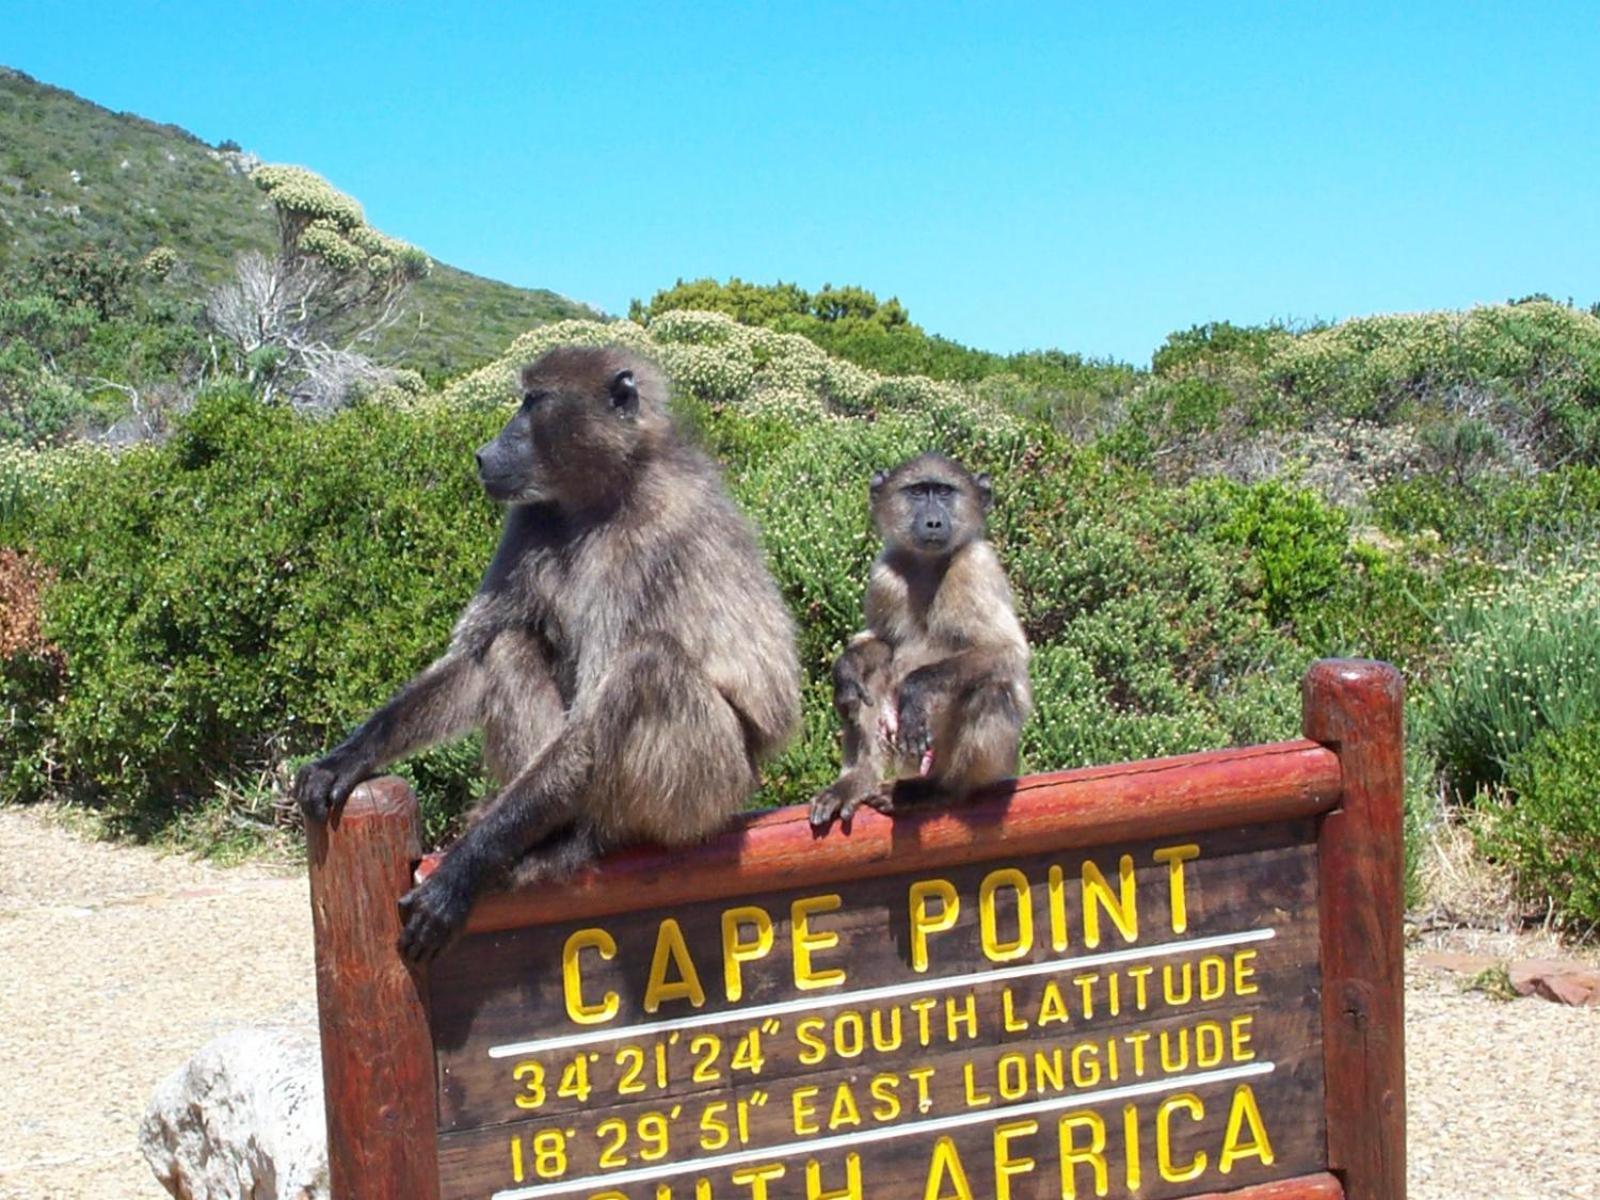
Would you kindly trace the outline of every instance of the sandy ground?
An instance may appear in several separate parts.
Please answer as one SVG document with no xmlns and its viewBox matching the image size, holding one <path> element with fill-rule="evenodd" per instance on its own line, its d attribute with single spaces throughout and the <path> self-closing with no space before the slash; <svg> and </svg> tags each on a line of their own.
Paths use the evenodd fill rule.
<svg viewBox="0 0 1600 1200">
<path fill-rule="evenodd" d="M 307 888 L 302 872 L 259 867 L 221 869 L 146 850 L 84 840 L 30 810 L 0 809 L 0 960 L 6 972 L 0 1003 L 0 1188 L 4 1200 L 164 1200 L 136 1146 L 136 1128 L 151 1089 L 213 1035 L 244 1023 L 277 1022 L 309 1025 L 315 1017 Z M 1412 970 L 1407 995 L 1412 1200 L 1447 1200 L 1492 1192 L 1503 1198 L 1600 1197 L 1600 1009 L 1572 1010 L 1539 1000 L 1498 1001 L 1464 990 L 1459 978 Z"/>
</svg>

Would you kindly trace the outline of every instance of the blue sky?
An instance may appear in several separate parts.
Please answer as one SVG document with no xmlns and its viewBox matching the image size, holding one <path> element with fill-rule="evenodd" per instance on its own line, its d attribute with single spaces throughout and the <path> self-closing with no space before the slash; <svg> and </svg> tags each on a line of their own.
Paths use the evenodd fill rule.
<svg viewBox="0 0 1600 1200">
<path fill-rule="evenodd" d="M 996 351 L 1048 346 L 1144 362 L 1168 332 L 1207 320 L 1307 319 L 1466 305 L 1540 290 L 1587 304 L 1600 298 L 1600 4 L 1228 4 L 406 4 L 6 4 L 0 24 L 0 61 L 114 108 L 182 125 L 210 142 L 230 137 L 269 160 L 307 164 L 362 201 L 372 222 L 458 266 L 527 286 L 545 286 L 616 312 L 682 276 L 853 283 L 898 296 L 926 329 Z"/>
</svg>

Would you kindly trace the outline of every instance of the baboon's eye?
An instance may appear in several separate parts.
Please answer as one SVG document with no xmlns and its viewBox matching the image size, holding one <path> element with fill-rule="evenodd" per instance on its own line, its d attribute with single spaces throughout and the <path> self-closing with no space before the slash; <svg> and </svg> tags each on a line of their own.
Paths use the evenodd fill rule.
<svg viewBox="0 0 1600 1200">
<path fill-rule="evenodd" d="M 523 396 L 523 404 L 525 408 L 530 408 L 546 398 L 549 394 L 542 390 L 527 390 Z"/>
<path fill-rule="evenodd" d="M 608 385 L 608 390 L 613 408 L 630 414 L 637 409 L 639 401 L 638 389 L 634 374 L 631 370 L 625 369 L 617 372 Z"/>
</svg>

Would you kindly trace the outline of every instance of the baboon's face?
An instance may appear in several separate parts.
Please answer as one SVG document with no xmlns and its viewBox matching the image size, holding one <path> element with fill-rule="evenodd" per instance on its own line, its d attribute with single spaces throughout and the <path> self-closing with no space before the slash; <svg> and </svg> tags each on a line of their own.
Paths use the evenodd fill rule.
<svg viewBox="0 0 1600 1200">
<path fill-rule="evenodd" d="M 972 476 L 958 464 L 940 455 L 924 454 L 886 473 L 875 473 L 871 486 L 873 525 L 886 544 L 922 556 L 940 557 L 983 535 L 985 516 L 992 500 L 988 476 Z"/>
<path fill-rule="evenodd" d="M 617 353 L 583 348 L 552 351 L 522 372 L 523 401 L 497 437 L 477 453 L 478 472 L 487 494 L 497 501 L 516 504 L 551 501 L 580 508 L 617 499 L 628 478 L 634 458 L 665 421 L 654 398 L 642 393 L 654 380 L 640 377 L 643 366 L 630 364 Z"/>
</svg>

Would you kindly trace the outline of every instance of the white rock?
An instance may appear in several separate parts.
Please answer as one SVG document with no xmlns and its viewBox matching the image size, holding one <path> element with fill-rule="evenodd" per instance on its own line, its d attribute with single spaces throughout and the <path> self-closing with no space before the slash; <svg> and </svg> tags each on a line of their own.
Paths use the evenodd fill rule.
<svg viewBox="0 0 1600 1200">
<path fill-rule="evenodd" d="M 140 1148 L 159 1181 L 177 1200 L 327 1200 L 329 1194 L 320 1051 L 314 1033 L 280 1028 L 237 1029 L 210 1042 L 156 1089 L 140 1128 Z"/>
</svg>

